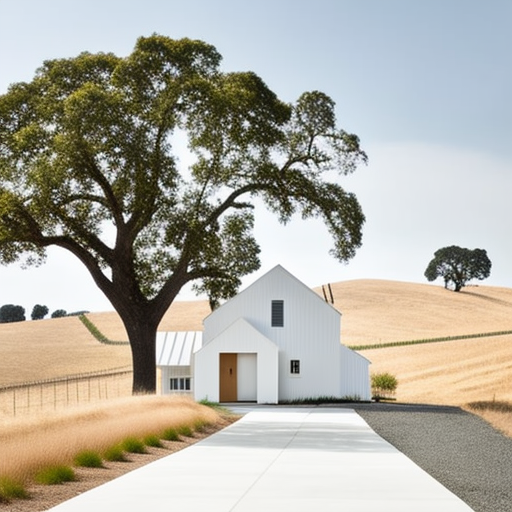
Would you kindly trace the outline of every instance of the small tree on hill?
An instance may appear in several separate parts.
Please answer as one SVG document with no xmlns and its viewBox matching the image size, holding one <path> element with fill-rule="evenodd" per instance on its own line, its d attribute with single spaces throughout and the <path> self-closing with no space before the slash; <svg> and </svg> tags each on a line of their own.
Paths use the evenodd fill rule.
<svg viewBox="0 0 512 512">
<path fill-rule="evenodd" d="M 0 307 L 0 323 L 7 323 L 14 322 L 25 321 L 25 310 L 22 306 L 10 304 L 7 304 Z"/>
<path fill-rule="evenodd" d="M 433 281 L 439 277 L 443 277 L 446 289 L 452 283 L 456 292 L 460 291 L 470 280 L 475 279 L 481 280 L 489 277 L 492 265 L 485 250 L 481 249 L 476 249 L 472 250 L 455 246 L 449 246 L 438 250 L 434 253 L 434 257 L 430 262 L 424 274 L 428 281 Z"/>
<path fill-rule="evenodd" d="M 48 307 L 44 305 L 36 304 L 33 308 L 31 315 L 32 320 L 38 320 L 42 319 L 47 315 L 49 311 Z"/>
<path fill-rule="evenodd" d="M 67 314 L 66 310 L 60 309 L 56 309 L 51 315 L 52 318 L 57 318 L 66 317 L 67 315 Z"/>
</svg>

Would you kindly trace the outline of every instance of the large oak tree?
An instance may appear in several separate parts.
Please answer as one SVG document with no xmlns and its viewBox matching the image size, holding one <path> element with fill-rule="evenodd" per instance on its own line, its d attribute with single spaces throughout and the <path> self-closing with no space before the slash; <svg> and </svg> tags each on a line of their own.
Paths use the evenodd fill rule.
<svg viewBox="0 0 512 512">
<path fill-rule="evenodd" d="M 30 83 L 14 83 L 0 99 L 0 263 L 42 263 L 47 246 L 58 246 L 78 257 L 119 314 L 127 330 L 133 357 L 133 392 L 155 391 L 155 336 L 160 320 L 184 285 L 193 282 L 198 292 L 207 293 L 213 304 L 236 293 L 241 277 L 259 268 L 259 248 L 252 234 L 254 201 L 258 198 L 285 223 L 296 212 L 305 218 L 321 216 L 333 237 L 333 256 L 341 261 L 349 260 L 360 245 L 364 216 L 356 197 L 339 186 L 339 176 L 352 172 L 366 157 L 359 145 L 358 137 L 336 127 L 334 101 L 321 92 L 306 92 L 292 105 L 282 102 L 254 72 L 220 72 L 221 57 L 214 47 L 201 41 L 153 36 L 139 38 L 131 55 L 123 58 L 110 54 L 83 53 L 75 58 L 45 61 Z M 176 142 L 185 139 L 194 162 L 185 169 L 178 160 Z"/>
</svg>

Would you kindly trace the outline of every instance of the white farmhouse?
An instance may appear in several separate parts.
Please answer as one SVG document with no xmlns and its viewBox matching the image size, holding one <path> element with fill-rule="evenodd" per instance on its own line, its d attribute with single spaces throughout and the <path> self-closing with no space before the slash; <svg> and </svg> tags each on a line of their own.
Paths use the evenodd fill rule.
<svg viewBox="0 0 512 512">
<path fill-rule="evenodd" d="M 326 397 L 370 399 L 369 360 L 340 344 L 340 313 L 309 288 L 284 269 L 278 265 L 246 289 L 214 311 L 204 321 L 204 333 L 157 333 L 157 360 L 160 393 L 180 392 L 191 393 L 196 400 L 206 399 L 215 402 L 253 401 L 259 403 L 273 403 L 308 398 Z"/>
</svg>

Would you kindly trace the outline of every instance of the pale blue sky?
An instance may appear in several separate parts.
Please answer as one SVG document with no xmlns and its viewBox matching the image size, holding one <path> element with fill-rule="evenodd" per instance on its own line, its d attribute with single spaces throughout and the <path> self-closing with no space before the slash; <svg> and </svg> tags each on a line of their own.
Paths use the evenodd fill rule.
<svg viewBox="0 0 512 512">
<path fill-rule="evenodd" d="M 423 273 L 435 250 L 447 245 L 486 249 L 493 263 L 492 276 L 481 284 L 512 287 L 512 240 L 510 233 L 512 214 L 512 3 L 508 0 L 260 0 L 256 1 L 234 0 L 0 0 L 0 95 L 6 91 L 9 83 L 31 79 L 36 68 L 46 59 L 75 56 L 82 51 L 111 51 L 121 56 L 130 53 L 137 37 L 155 32 L 175 38 L 198 38 L 215 45 L 224 58 L 223 68 L 230 71 L 253 70 L 285 101 L 294 101 L 303 91 L 319 89 L 336 100 L 339 123 L 345 129 L 358 134 L 371 162 L 340 182 L 358 195 L 367 217 L 362 248 L 348 265 L 340 265 L 327 254 L 331 243 L 320 223 L 297 220 L 283 228 L 264 211 L 259 212 L 255 231 L 262 246 L 262 270 L 246 280 L 246 284 L 279 262 L 309 286 L 350 279 L 373 278 L 426 282 Z M 13 303 L 26 307 L 28 315 L 36 302 L 53 308 L 102 310 L 111 308 L 79 264 L 59 251 L 52 251 L 46 266 L 21 272 L 16 266 L 0 268 L 0 304 Z"/>
</svg>

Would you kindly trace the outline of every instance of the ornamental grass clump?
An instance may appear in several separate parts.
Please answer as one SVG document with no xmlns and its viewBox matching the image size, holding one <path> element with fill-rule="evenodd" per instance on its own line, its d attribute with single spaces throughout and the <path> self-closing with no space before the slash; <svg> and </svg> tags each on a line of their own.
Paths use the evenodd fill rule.
<svg viewBox="0 0 512 512">
<path fill-rule="evenodd" d="M 38 483 L 45 485 L 57 485 L 62 484 L 66 482 L 73 482 L 76 478 L 74 470 L 71 467 L 63 465 L 57 465 L 55 466 L 50 466 L 42 469 L 36 474 L 35 479 Z"/>
<path fill-rule="evenodd" d="M 180 436 L 176 428 L 170 427 L 172 428 L 168 428 L 163 432 L 162 437 L 162 439 L 168 441 L 181 441 Z"/>
<path fill-rule="evenodd" d="M 9 503 L 13 499 L 27 499 L 29 495 L 23 484 L 9 477 L 0 477 L 0 503 Z"/>
<path fill-rule="evenodd" d="M 87 450 L 79 453 L 75 456 L 74 461 L 75 465 L 81 467 L 95 468 L 99 468 L 103 467 L 103 463 L 102 458 L 99 453 L 91 450 Z"/>
<path fill-rule="evenodd" d="M 146 449 L 143 441 L 133 437 L 127 437 L 121 444 L 122 449 L 128 453 L 141 454 L 146 453 Z"/>
<path fill-rule="evenodd" d="M 103 454 L 104 459 L 109 462 L 128 462 L 124 451 L 121 445 L 114 445 L 114 446 L 107 448 Z"/>
<path fill-rule="evenodd" d="M 145 437 L 144 436 L 143 442 L 146 446 L 156 448 L 162 448 L 163 446 L 161 441 L 159 437 L 155 435 L 149 435 Z"/>
<path fill-rule="evenodd" d="M 177 431 L 180 436 L 189 437 L 193 437 L 193 432 L 192 428 L 188 425 L 182 425 L 177 428 Z"/>
</svg>

